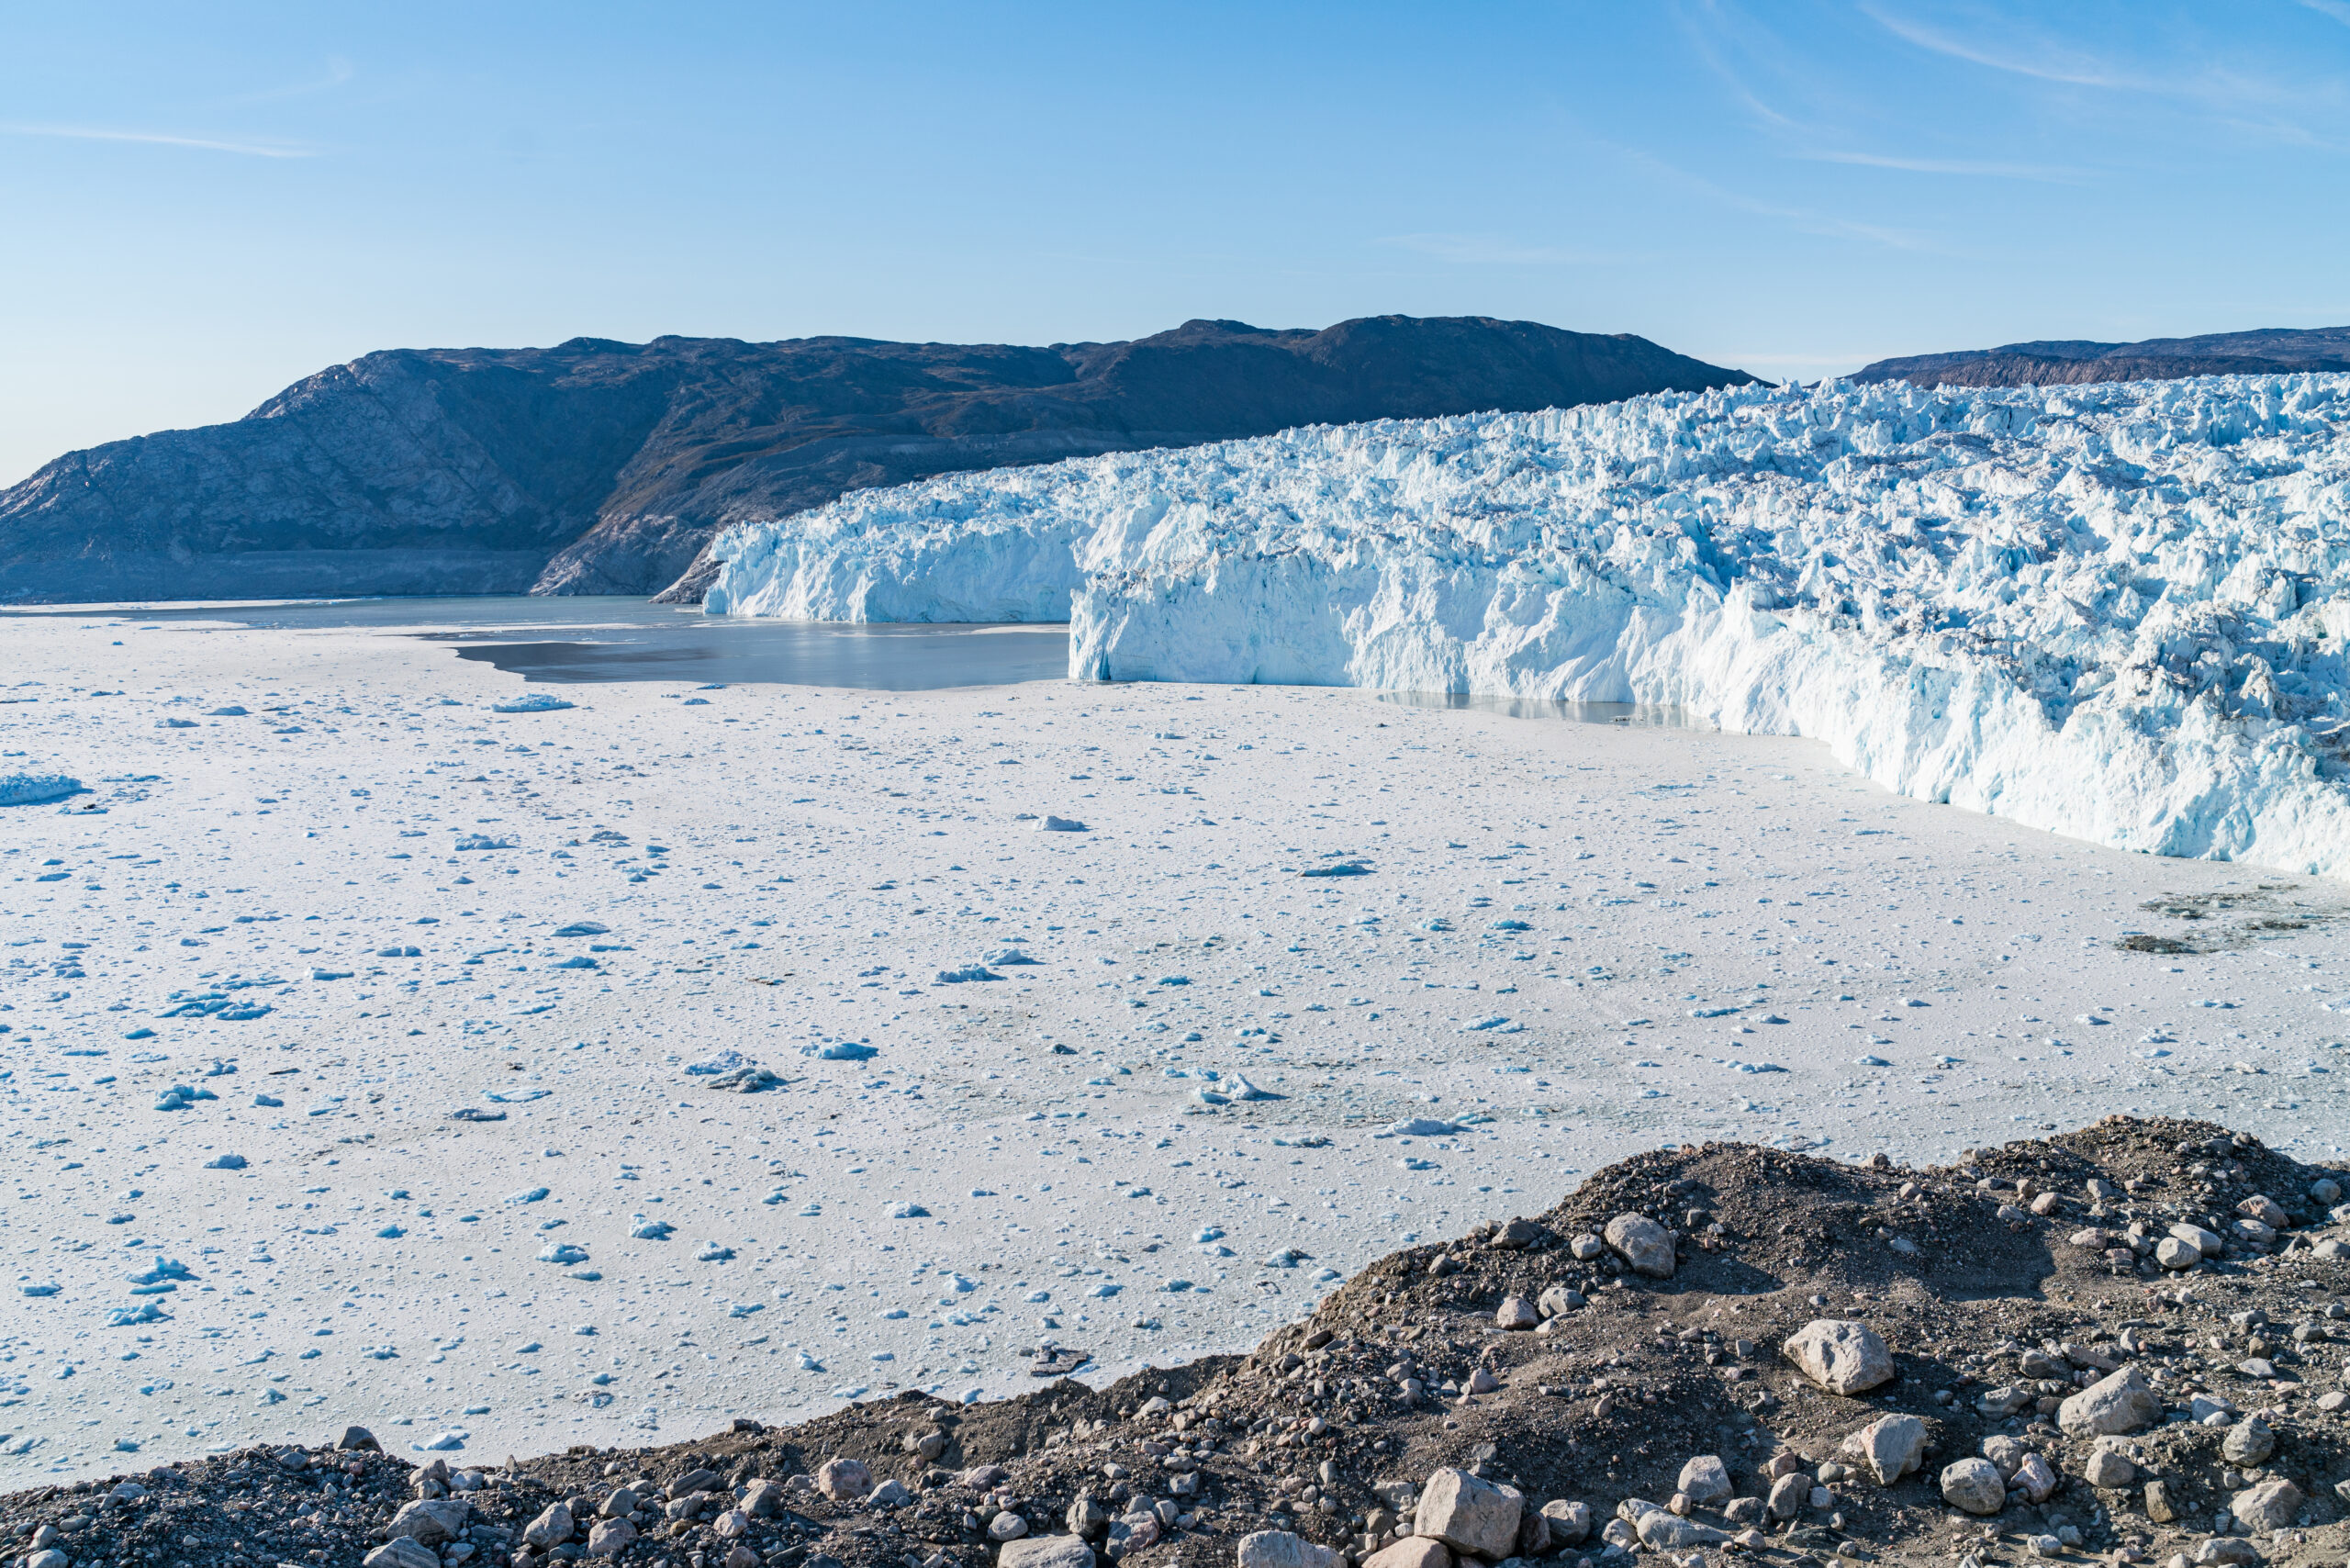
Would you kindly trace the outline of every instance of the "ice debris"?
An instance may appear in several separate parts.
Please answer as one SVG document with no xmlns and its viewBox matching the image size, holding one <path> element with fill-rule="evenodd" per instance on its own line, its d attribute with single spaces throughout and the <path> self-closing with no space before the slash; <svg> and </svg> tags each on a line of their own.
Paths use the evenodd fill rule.
<svg viewBox="0 0 2350 1568">
<path fill-rule="evenodd" d="M 82 791 L 84 787 L 78 779 L 62 775 L 34 775 L 16 773 L 0 776 L 0 806 L 36 804 L 64 799 Z"/>
<path fill-rule="evenodd" d="M 546 693 L 530 693 L 514 700 L 491 703 L 492 711 L 503 713 L 533 713 L 567 710 L 576 706 L 571 702 Z"/>
</svg>

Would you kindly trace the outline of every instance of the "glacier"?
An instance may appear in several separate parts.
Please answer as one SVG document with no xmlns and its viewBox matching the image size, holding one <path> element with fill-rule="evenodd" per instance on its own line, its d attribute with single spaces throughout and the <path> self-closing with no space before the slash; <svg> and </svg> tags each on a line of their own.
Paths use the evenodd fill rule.
<svg viewBox="0 0 2350 1568">
<path fill-rule="evenodd" d="M 853 493 L 822 508 L 722 535 L 710 612 L 850 621 L 1069 621 L 1072 678 L 1331 684 L 1398 690 L 1669 705 L 1729 731 L 1809 736 L 1885 787 L 2108 846 L 2344 877 L 2350 857 L 2350 375 L 2312 374 L 2003 389 L 1839 384 L 1662 395 L 1575 409 L 1308 428 L 1194 449 L 1122 454 Z"/>
</svg>

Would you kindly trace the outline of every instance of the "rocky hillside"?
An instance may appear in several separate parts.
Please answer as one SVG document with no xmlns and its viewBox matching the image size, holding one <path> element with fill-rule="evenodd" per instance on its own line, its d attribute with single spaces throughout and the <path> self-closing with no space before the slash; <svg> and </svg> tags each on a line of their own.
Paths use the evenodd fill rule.
<svg viewBox="0 0 2350 1568">
<path fill-rule="evenodd" d="M 2104 1562 L 2338 1568 L 2350 1543 L 2349 1246 L 2340 1171 L 2311 1167 L 2210 1124 L 2116 1118 L 2066 1136 L 1980 1151 L 1951 1170 L 1838 1163 L 1738 1144 L 1656 1150 L 1599 1172 L 1556 1209 L 1384 1258 L 1245 1357 L 1212 1357 L 1096 1386 L 1081 1347 L 1037 1345 L 1035 1393 L 967 1406 L 912 1390 L 784 1429 L 743 1416 L 704 1440 L 659 1447 L 570 1450 L 527 1462 L 426 1453 L 417 1469 L 355 1427 L 330 1446 L 243 1450 L 0 1496 L 0 1540 L 30 1568 L 112 1563 L 405 1568 L 606 1562 L 655 1568 L 1719 1568 L 1725 1564 Z"/>
<path fill-rule="evenodd" d="M 2350 327 L 2306 330 L 2274 329 L 2121 343 L 2083 341 L 2052 341 L 2012 343 L 1994 348 L 1886 359 L 1871 364 L 1850 378 L 1860 382 L 1907 381 L 1919 386 L 1998 386 L 2172 379 L 2194 376 L 2350 370 Z"/>
<path fill-rule="evenodd" d="M 1595 335 L 1491 318 L 1353 319 L 1316 332 L 1201 319 L 1140 341 L 1036 347 L 896 343 L 837 337 L 778 342 L 663 338 L 643 345 L 579 338 L 549 349 L 383 351 L 316 374 L 233 423 L 121 441 L 62 457 L 0 496 L 0 603 L 365 594 L 643 593 L 692 601 L 707 579 L 703 547 L 722 525 L 793 514 L 853 489 L 962 471 L 1271 432 L 1296 425 L 1582 404 L 1753 380 L 1627 334 Z"/>
</svg>

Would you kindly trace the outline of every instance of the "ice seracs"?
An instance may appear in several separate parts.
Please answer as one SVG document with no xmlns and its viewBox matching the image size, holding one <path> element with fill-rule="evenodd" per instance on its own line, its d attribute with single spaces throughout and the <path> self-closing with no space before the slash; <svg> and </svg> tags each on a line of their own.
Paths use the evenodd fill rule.
<svg viewBox="0 0 2350 1568">
<path fill-rule="evenodd" d="M 2350 873 L 2350 376 L 2291 375 L 2056 387 L 1924 390 L 1897 384 L 1670 394 L 1574 410 L 1310 428 L 1206 448 L 1122 454 L 869 491 L 722 538 L 712 612 L 896 621 L 1070 620 L 1070 674 L 1084 678 L 1299 683 L 1669 705 L 1732 731 L 1813 735 L 1884 786 L 2119 847 Z"/>
</svg>

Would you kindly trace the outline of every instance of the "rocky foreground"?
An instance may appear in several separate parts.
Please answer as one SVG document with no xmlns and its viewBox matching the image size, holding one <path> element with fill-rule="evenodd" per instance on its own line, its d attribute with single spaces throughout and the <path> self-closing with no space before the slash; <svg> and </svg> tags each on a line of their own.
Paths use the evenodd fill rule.
<svg viewBox="0 0 2350 1568">
<path fill-rule="evenodd" d="M 254 1450 L 0 1498 L 0 1541 L 25 1568 L 114 1564 L 530 1565 L 592 1558 L 654 1568 L 1095 1568 L 1100 1560 L 1240 1568 L 1484 1568 L 1484 1564 L 1774 1563 L 1888 1561 L 2343 1563 L 2350 1546 L 2350 1214 L 2340 1172 L 2307 1166 L 2210 1124 L 2116 1117 L 2071 1135 L 1983 1150 L 1952 1169 L 1844 1165 L 1736 1143 L 1654 1151 L 1599 1172 L 1551 1212 L 1384 1258 L 1249 1355 L 1146 1372 L 1098 1390 L 1064 1375 L 1017 1399 L 965 1406 L 909 1394 L 786 1429 L 739 1417 L 729 1433 L 656 1450 L 593 1449 L 464 1469 L 393 1459 L 359 1428 L 319 1450 Z M 1043 1345 L 1039 1376 L 1083 1367 L 1082 1350 Z"/>
</svg>

